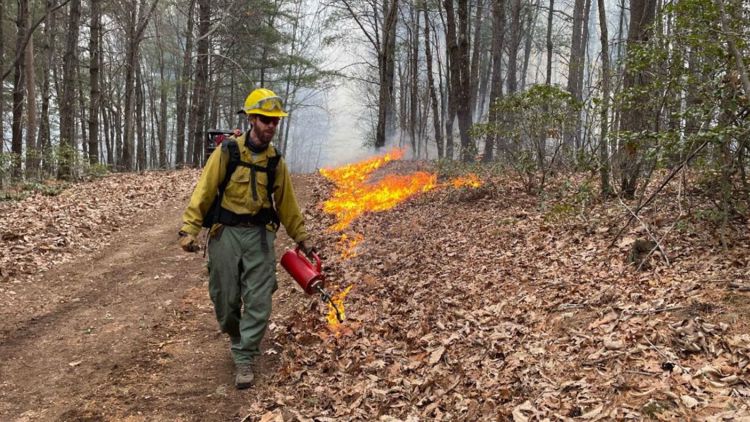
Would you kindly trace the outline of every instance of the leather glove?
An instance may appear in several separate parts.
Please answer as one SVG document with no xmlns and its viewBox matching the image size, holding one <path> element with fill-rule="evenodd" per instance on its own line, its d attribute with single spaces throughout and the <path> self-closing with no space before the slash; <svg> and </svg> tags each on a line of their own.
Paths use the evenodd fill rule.
<svg viewBox="0 0 750 422">
<path fill-rule="evenodd" d="M 317 248 L 314 246 L 312 244 L 309 240 L 304 240 L 299 242 L 298 243 L 298 247 L 308 258 L 312 258 L 312 254 L 317 252 Z"/>
<path fill-rule="evenodd" d="M 183 250 L 187 252 L 196 252 L 200 249 L 197 243 L 197 240 L 195 236 L 181 231 L 179 234 L 180 238 L 180 245 Z"/>
</svg>

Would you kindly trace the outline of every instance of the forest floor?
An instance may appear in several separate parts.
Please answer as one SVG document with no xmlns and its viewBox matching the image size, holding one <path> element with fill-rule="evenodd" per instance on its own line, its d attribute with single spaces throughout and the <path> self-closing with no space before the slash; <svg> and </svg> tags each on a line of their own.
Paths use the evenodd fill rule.
<svg viewBox="0 0 750 422">
<path fill-rule="evenodd" d="M 585 182 L 574 179 L 552 183 L 544 199 L 527 194 L 519 183 L 502 176 L 483 175 L 480 189 L 443 187 L 417 196 L 389 211 L 364 215 L 345 232 L 360 241 L 353 256 L 343 255 L 339 234 L 327 229 L 336 221 L 320 208 L 335 187 L 319 175 L 294 175 L 295 189 L 324 262 L 331 290 L 353 286 L 345 301 L 347 320 L 336 329 L 326 323 L 326 308 L 315 297 L 305 296 L 279 266 L 279 288 L 255 386 L 235 391 L 228 339 L 218 331 L 207 289 L 207 274 L 202 254 L 187 254 L 178 249 L 176 232 L 198 174 L 197 170 L 108 176 L 66 188 L 54 196 L 37 195 L 0 205 L 0 421 L 144 421 L 533 420 L 750 420 L 750 269 L 750 232 L 747 221 L 734 219 L 720 239 L 714 216 L 698 190 L 670 188 L 619 239 L 614 237 L 630 215 L 618 200 L 600 204 Z M 666 255 L 653 254 L 638 271 L 627 259 L 633 243 L 650 233 L 660 241 Z M 277 241 L 277 256 L 293 243 L 284 233 Z M 383 171 L 408 172 L 409 163 L 396 163 Z"/>
</svg>

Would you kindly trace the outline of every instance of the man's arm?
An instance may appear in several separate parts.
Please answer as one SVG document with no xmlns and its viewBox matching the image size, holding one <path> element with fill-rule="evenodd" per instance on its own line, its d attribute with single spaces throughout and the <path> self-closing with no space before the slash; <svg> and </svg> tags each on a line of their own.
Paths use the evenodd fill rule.
<svg viewBox="0 0 750 422">
<path fill-rule="evenodd" d="M 200 232 L 202 228 L 203 219 L 213 202 L 217 194 L 219 183 L 225 177 L 226 171 L 226 164 L 228 160 L 228 153 L 224 150 L 227 148 L 216 148 L 210 156 L 202 172 L 199 180 L 194 190 L 189 203 L 183 215 L 183 225 L 180 231 L 190 235 L 197 236 Z"/>
<path fill-rule="evenodd" d="M 282 158 L 279 163 L 277 169 L 277 176 L 274 185 L 274 198 L 280 220 L 288 235 L 297 243 L 303 242 L 309 237 L 304 225 L 304 220 L 296 199 L 292 184 L 290 175 L 284 159 Z"/>
</svg>

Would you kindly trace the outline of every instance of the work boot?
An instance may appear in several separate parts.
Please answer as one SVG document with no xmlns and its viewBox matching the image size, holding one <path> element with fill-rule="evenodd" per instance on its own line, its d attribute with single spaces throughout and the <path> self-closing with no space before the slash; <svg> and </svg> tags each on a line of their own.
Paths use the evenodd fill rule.
<svg viewBox="0 0 750 422">
<path fill-rule="evenodd" d="M 249 363 L 245 363 L 236 365 L 236 374 L 235 385 L 237 389 L 244 389 L 249 388 L 252 384 L 254 377 L 253 365 Z"/>
</svg>

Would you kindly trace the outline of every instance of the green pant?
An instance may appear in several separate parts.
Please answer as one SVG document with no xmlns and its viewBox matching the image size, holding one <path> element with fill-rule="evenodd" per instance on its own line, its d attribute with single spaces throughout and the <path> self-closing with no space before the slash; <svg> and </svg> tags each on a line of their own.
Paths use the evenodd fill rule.
<svg viewBox="0 0 750 422">
<path fill-rule="evenodd" d="M 208 249 L 209 255 L 209 292 L 221 330 L 231 337 L 231 351 L 236 364 L 249 363 L 260 353 L 259 346 L 267 327 L 272 307 L 272 296 L 277 287 L 275 272 L 275 254 L 274 249 L 275 233 L 269 231 L 264 227 L 237 227 L 225 226 L 218 236 L 210 240 Z"/>
</svg>

